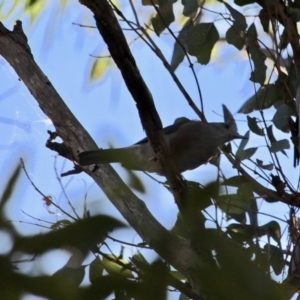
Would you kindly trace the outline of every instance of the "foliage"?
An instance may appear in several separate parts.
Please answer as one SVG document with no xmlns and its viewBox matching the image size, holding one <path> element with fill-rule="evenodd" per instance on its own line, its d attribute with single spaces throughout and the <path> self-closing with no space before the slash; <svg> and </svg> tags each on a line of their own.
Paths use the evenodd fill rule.
<svg viewBox="0 0 300 300">
<path fill-rule="evenodd" d="M 192 0 L 182 1 L 183 15 L 189 18 L 182 27 L 177 37 L 171 29 L 172 23 L 181 17 L 173 12 L 174 1 L 142 1 L 142 5 L 152 5 L 154 14 L 147 19 L 152 28 L 141 26 L 134 5 L 132 8 L 137 21 L 131 22 L 114 3 L 110 3 L 116 13 L 138 37 L 143 39 L 163 62 L 191 106 L 192 102 L 178 81 L 175 72 L 187 59 L 193 72 L 192 56 L 199 64 L 206 65 L 213 59 L 214 52 L 224 41 L 246 54 L 251 68 L 249 79 L 254 84 L 256 91 L 239 109 L 239 113 L 246 114 L 249 129 L 234 154 L 230 144 L 221 148 L 239 174 L 228 178 L 221 170 L 216 181 L 204 187 L 196 182 L 187 182 L 183 194 L 186 205 L 180 208 L 176 224 L 170 232 L 184 242 L 188 242 L 204 262 L 202 268 L 195 272 L 196 283 L 169 263 L 171 257 L 170 252 L 151 263 L 138 250 L 129 258 L 124 259 L 122 248 L 120 254 L 103 252 L 102 248 L 109 239 L 108 233 L 125 225 L 119 221 L 104 215 L 89 217 L 87 211 L 83 218 L 74 216 L 68 220 L 59 220 L 47 233 L 30 237 L 19 236 L 5 220 L 4 208 L 14 190 L 20 171 L 19 166 L 11 177 L 1 199 L 0 208 L 0 222 L 2 229 L 9 233 L 14 245 L 9 253 L 0 257 L 1 270 L 0 274 L 2 287 L 0 291 L 1 299 L 19 299 L 23 293 L 30 293 L 51 299 L 103 299 L 113 294 L 116 299 L 165 299 L 169 285 L 181 292 L 181 299 L 188 297 L 196 299 L 286 299 L 295 293 L 299 284 L 293 275 L 298 274 L 299 263 L 291 253 L 298 248 L 299 222 L 295 211 L 300 205 L 298 190 L 289 183 L 288 174 L 283 173 L 278 154 L 287 155 L 286 150 L 293 146 L 295 150 L 295 163 L 299 157 L 299 123 L 292 118 L 298 117 L 300 72 L 298 29 L 295 24 L 300 20 L 299 2 L 269 2 L 241 0 L 230 3 L 222 1 L 210 4 Z M 51 276 L 30 276 L 18 272 L 18 263 L 14 262 L 15 253 L 22 253 L 21 257 L 38 256 L 52 249 L 58 249 L 67 246 L 72 254 L 67 264 Z M 260 226 L 258 198 L 272 204 L 280 201 L 290 206 L 290 219 L 286 222 L 290 227 L 290 249 L 283 249 L 281 244 L 282 230 L 275 218 Z M 174 37 L 173 54 L 169 64 L 152 39 L 153 34 L 160 36 L 167 31 Z M 91 70 L 90 80 L 100 80 L 112 65 L 110 58 L 99 57 L 95 60 Z M 260 158 L 253 159 L 259 146 L 250 146 L 250 132 L 264 139 L 270 162 Z M 29 14 L 32 21 L 39 15 L 44 7 L 44 0 L 26 1 L 25 12 Z M 209 5 L 215 6 L 215 15 L 227 24 L 225 31 L 218 30 L 217 18 L 211 22 L 203 21 L 206 10 L 211 9 Z M 228 223 L 226 227 L 220 225 L 218 218 L 211 217 L 206 211 L 213 205 Z M 129 171 L 132 188 L 145 192 L 144 186 L 135 174 Z M 152 247 L 150 240 L 133 247 L 156 249 L 164 246 L 165 240 Z M 236 126 L 234 118 L 225 105 L 223 118 Z M 272 107 L 275 111 L 272 121 L 267 122 L 263 113 Z M 292 140 L 277 137 L 274 128 L 285 134 L 292 131 Z M 250 16 L 246 15 L 245 5 L 254 4 L 257 12 Z M 263 32 L 273 41 L 273 49 L 264 45 Z M 96 257 L 88 266 L 82 263 L 91 251 Z M 285 283 L 277 283 L 272 275 L 286 275 Z M 88 269 L 89 286 L 80 286 Z M 272 61 L 273 67 L 267 69 L 266 60 Z M 18 1 L 13 1 L 11 12 L 18 5 Z M 201 119 L 204 115 L 196 111 Z M 217 158 L 213 161 L 219 166 Z M 265 182 L 271 187 L 266 189 Z"/>
</svg>

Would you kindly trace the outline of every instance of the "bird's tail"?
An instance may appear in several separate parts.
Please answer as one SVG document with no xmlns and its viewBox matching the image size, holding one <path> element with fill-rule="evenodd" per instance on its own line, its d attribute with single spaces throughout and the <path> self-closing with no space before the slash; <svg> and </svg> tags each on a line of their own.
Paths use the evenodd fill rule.
<svg viewBox="0 0 300 300">
<path fill-rule="evenodd" d="M 96 164 L 104 164 L 118 162 L 122 162 L 126 159 L 124 151 L 121 149 L 106 149 L 104 150 L 98 150 L 81 152 L 78 157 L 79 157 L 79 164 L 83 166 L 87 165 Z"/>
</svg>

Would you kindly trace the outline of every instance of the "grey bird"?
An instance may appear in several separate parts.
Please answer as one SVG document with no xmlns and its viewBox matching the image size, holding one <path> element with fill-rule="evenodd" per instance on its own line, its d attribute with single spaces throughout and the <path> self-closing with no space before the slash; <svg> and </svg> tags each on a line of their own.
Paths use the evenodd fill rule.
<svg viewBox="0 0 300 300">
<path fill-rule="evenodd" d="M 184 117 L 182 117 L 175 120 L 174 124 L 164 128 L 163 131 L 170 148 L 171 154 L 178 169 L 181 173 L 185 171 L 194 169 L 208 162 L 211 157 L 215 155 L 217 148 L 225 143 L 235 139 L 241 139 L 245 138 L 237 133 L 235 126 L 231 126 L 225 123 L 207 123 L 200 121 L 196 121 L 190 120 Z M 84 165 L 113 163 L 117 162 L 121 163 L 125 168 L 149 172 L 154 172 L 164 176 L 163 170 L 147 138 L 145 138 L 131 146 L 115 149 L 109 149 L 89 151 L 83 152 L 79 154 L 79 164 Z"/>
</svg>

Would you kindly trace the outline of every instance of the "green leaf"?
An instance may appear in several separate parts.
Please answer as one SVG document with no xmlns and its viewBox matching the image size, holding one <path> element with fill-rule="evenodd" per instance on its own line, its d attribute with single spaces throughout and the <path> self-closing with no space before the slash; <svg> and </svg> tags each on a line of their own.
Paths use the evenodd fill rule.
<svg viewBox="0 0 300 300">
<path fill-rule="evenodd" d="M 228 195 L 223 195 L 216 197 L 216 201 L 218 206 L 227 216 L 227 220 L 233 219 L 241 223 L 245 223 L 246 221 L 246 216 L 245 212 L 246 210 L 244 209 L 239 196 L 236 194 L 230 194 Z"/>
<path fill-rule="evenodd" d="M 289 120 L 290 117 L 295 115 L 295 114 L 291 108 L 289 106 L 282 102 L 279 106 L 276 107 L 276 112 L 274 115 L 272 120 L 277 129 L 278 129 L 286 133 L 290 131 Z"/>
<path fill-rule="evenodd" d="M 281 93 L 278 85 L 276 84 L 270 84 L 261 87 L 256 94 L 251 97 L 247 100 L 246 101 L 239 110 L 238 113 L 242 113 L 247 114 L 255 110 L 265 109 L 270 107 L 275 103 L 282 100 Z"/>
<path fill-rule="evenodd" d="M 161 6 L 160 4 L 158 9 L 159 9 L 160 14 L 161 15 L 157 14 L 151 19 L 151 23 L 155 32 L 157 35 L 158 37 L 175 19 L 173 9 L 173 3 L 163 3 Z"/>
<path fill-rule="evenodd" d="M 171 62 L 171 67 L 174 72 L 183 60 L 185 56 L 185 53 L 183 48 L 182 47 L 186 48 L 185 46 L 186 42 L 185 41 L 187 37 L 188 28 L 194 26 L 193 21 L 192 19 L 189 19 L 184 25 L 177 38 L 178 38 L 178 41 L 182 44 L 179 44 L 176 40 L 174 45 L 173 52 Z"/>
<path fill-rule="evenodd" d="M 187 17 L 189 17 L 195 13 L 197 11 L 198 7 L 198 0 L 182 0 L 182 5 L 184 6 L 182 14 Z"/>
<path fill-rule="evenodd" d="M 232 7 L 232 6 L 225 2 L 223 2 L 226 7 L 229 11 L 231 15 L 234 20 L 235 21 L 233 26 L 235 27 L 239 34 L 240 31 L 245 31 L 247 27 L 247 24 L 245 16 L 241 13 Z"/>
<path fill-rule="evenodd" d="M 270 235 L 273 238 L 275 242 L 279 243 L 281 239 L 281 229 L 279 223 L 275 221 L 271 221 L 263 225 L 258 228 L 265 234 L 266 234 Z"/>
<path fill-rule="evenodd" d="M 102 258 L 102 264 L 107 273 L 113 275 L 120 275 L 126 278 L 134 278 L 134 277 L 131 270 L 128 267 L 131 265 L 124 259 L 120 259 L 116 256 L 112 254 L 108 254 Z"/>
<path fill-rule="evenodd" d="M 264 9 L 261 9 L 259 14 L 259 18 L 261 22 L 261 24 L 263 28 L 266 33 L 269 33 L 269 27 L 270 21 L 269 14 L 267 9 L 263 8 Z"/>
<path fill-rule="evenodd" d="M 254 82 L 261 83 L 259 84 L 263 85 L 265 80 L 266 74 L 266 66 L 263 62 L 267 59 L 266 58 L 265 54 L 261 51 L 260 52 L 260 47 L 257 40 L 257 33 L 256 28 L 254 23 L 252 23 L 247 32 L 247 50 L 250 55 L 254 65 L 254 69 L 251 73 L 251 75 L 250 80 Z"/>
<path fill-rule="evenodd" d="M 245 41 L 245 31 L 247 27 L 246 19 L 245 16 L 235 9 L 232 6 L 225 2 L 223 2 L 224 4 L 231 14 L 231 15 L 234 20 L 232 26 L 227 30 L 226 35 L 226 39 L 229 44 L 231 44 L 240 50 L 244 47 Z"/>
<path fill-rule="evenodd" d="M 187 297 L 185 294 L 181 293 L 180 292 L 180 296 L 178 300 L 189 300 L 190 298 L 191 297 Z"/>
<path fill-rule="evenodd" d="M 257 118 L 254 117 L 254 118 L 247 116 L 248 126 L 251 131 L 256 134 L 260 136 L 264 136 L 264 133 L 263 129 L 258 126 L 257 122 Z"/>
<path fill-rule="evenodd" d="M 232 238 L 238 242 L 244 242 L 251 241 L 255 236 L 255 228 L 251 225 L 234 224 L 236 223 L 228 225 L 227 228 L 227 232 Z"/>
<path fill-rule="evenodd" d="M 234 176 L 232 177 L 227 179 L 222 182 L 222 185 L 237 187 L 239 187 L 241 184 L 249 182 L 241 176 Z"/>
<path fill-rule="evenodd" d="M 73 268 L 68 266 L 64 266 L 53 274 L 52 277 L 55 281 L 60 282 L 64 282 L 65 288 L 70 288 L 70 284 L 72 286 L 78 287 L 83 280 L 83 279 L 85 275 L 85 267 L 87 266 L 81 266 L 77 268 Z"/>
<path fill-rule="evenodd" d="M 250 135 L 250 131 L 247 131 L 244 136 L 245 138 L 246 139 L 242 139 L 238 148 L 237 152 L 242 151 L 240 150 L 244 150 L 249 140 Z"/>
<path fill-rule="evenodd" d="M 256 159 L 257 165 L 261 168 L 266 170 L 271 171 L 273 170 L 274 166 L 271 162 L 271 164 L 264 165 L 263 163 L 264 162 L 258 159 Z"/>
<path fill-rule="evenodd" d="M 90 74 L 90 78 L 92 81 L 96 81 L 101 79 L 105 74 L 111 64 L 111 58 L 107 57 L 102 57 L 104 58 L 99 58 L 94 61 Z"/>
<path fill-rule="evenodd" d="M 187 34 L 186 39 L 186 43 L 187 51 L 191 56 L 196 56 L 199 63 L 203 64 L 207 64 L 210 60 L 211 53 L 214 46 L 219 39 L 219 35 L 214 23 L 201 23 L 189 28 Z"/>
<path fill-rule="evenodd" d="M 236 155 L 237 159 L 239 159 L 241 161 L 249 158 L 253 156 L 255 153 L 257 149 L 257 148 L 253 147 L 251 148 L 250 148 L 243 150 L 237 152 Z"/>
<path fill-rule="evenodd" d="M 271 125 L 267 127 L 267 135 L 271 144 L 271 145 L 277 142 L 277 141 L 274 136 L 273 134 L 272 125 Z M 282 153 L 287 156 L 286 152 L 283 150 L 281 150 Z"/>
<path fill-rule="evenodd" d="M 90 265 L 89 272 L 89 279 L 91 283 L 96 282 L 94 281 L 103 275 L 104 267 L 102 263 L 102 261 L 100 257 L 98 255 L 92 262 Z"/>
<path fill-rule="evenodd" d="M 126 169 L 127 172 L 129 176 L 129 186 L 133 188 L 141 193 L 145 193 L 145 186 L 144 186 L 142 181 L 141 180 L 132 170 L 128 169 Z"/>
<path fill-rule="evenodd" d="M 185 277 L 181 272 L 177 271 L 170 271 L 170 274 L 176 278 L 176 279 L 180 280 L 184 280 L 186 279 L 186 275 Z"/>
<path fill-rule="evenodd" d="M 275 142 L 271 144 L 270 151 L 274 153 L 277 152 L 285 150 L 283 149 L 288 149 L 290 148 L 290 144 L 288 140 L 286 139 L 282 139 L 284 140 L 280 140 Z"/>
<path fill-rule="evenodd" d="M 145 258 L 139 250 L 131 259 L 132 263 L 139 269 L 143 271 L 144 270 L 150 265 L 146 259 Z"/>
<path fill-rule="evenodd" d="M 97 244 L 103 242 L 109 232 L 113 230 L 124 226 L 121 222 L 113 218 L 106 216 L 95 216 L 85 219 L 79 220 L 72 224 L 61 229 L 49 232 L 49 233 L 28 237 L 20 237 L 15 244 L 15 250 L 21 251 L 29 253 L 39 254 L 54 248 L 59 248 L 66 244 L 83 250 L 92 249 Z"/>
<path fill-rule="evenodd" d="M 234 46 L 239 50 L 243 49 L 244 45 L 245 45 L 245 41 L 244 34 L 243 32 L 238 32 L 236 28 L 233 26 L 232 26 L 227 30 L 226 35 L 226 41 L 230 44 Z"/>
<path fill-rule="evenodd" d="M 264 247 L 265 252 L 268 253 L 268 260 L 274 271 L 274 272 L 277 276 L 281 274 L 282 271 L 285 264 L 284 259 L 284 254 L 281 248 L 270 244 L 266 244 Z"/>
<path fill-rule="evenodd" d="M 26 1 L 25 8 L 25 12 L 29 14 L 30 18 L 30 22 L 33 23 L 41 13 L 46 6 L 46 1 L 44 0 L 28 0 L 30 1 Z"/>
<path fill-rule="evenodd" d="M 300 10 L 297 8 L 289 7 L 289 15 L 295 23 L 296 23 L 300 21 Z"/>
<path fill-rule="evenodd" d="M 5 189 L 0 199 L 0 214 L 3 214 L 3 209 L 5 205 L 9 199 L 12 195 L 16 187 L 17 181 L 19 179 L 20 175 L 21 168 L 21 164 L 19 164 L 15 169 L 11 176 L 10 177 L 7 184 L 6 183 Z M 6 175 L 2 174 L 2 180 L 4 181 L 5 176 Z M 0 223 L 1 225 L 1 221 Z M 2 216 L 1 217 L 2 219 Z"/>
<path fill-rule="evenodd" d="M 251 46 L 247 48 L 251 56 L 251 58 L 254 64 L 254 69 L 251 73 L 250 79 L 252 82 L 259 83 L 262 85 L 264 84 L 266 76 L 266 70 L 267 68 L 265 64 L 264 63 L 266 59 L 266 57 L 264 53 L 260 51 L 260 49 Z"/>
<path fill-rule="evenodd" d="M 69 220 L 63 219 L 65 220 L 60 220 L 50 226 L 51 229 L 59 229 L 66 226 L 71 224 L 71 221 Z"/>
<path fill-rule="evenodd" d="M 234 3 L 237 5 L 242 6 L 254 3 L 257 1 L 254 0 L 234 0 Z"/>
</svg>

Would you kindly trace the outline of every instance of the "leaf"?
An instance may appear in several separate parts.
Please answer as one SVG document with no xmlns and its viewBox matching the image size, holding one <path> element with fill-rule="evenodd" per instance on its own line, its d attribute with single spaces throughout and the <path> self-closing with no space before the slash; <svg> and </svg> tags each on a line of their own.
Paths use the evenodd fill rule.
<svg viewBox="0 0 300 300">
<path fill-rule="evenodd" d="M 19 164 L 15 169 L 8 181 L 8 182 L 5 187 L 5 189 L 0 199 L 0 214 L 4 213 L 3 212 L 3 209 L 5 205 L 9 199 L 12 195 L 17 183 L 18 178 L 19 179 L 21 168 L 21 164 Z M 2 178 L 4 178 L 4 174 L 3 173 Z"/>
<path fill-rule="evenodd" d="M 257 118 L 254 117 L 254 118 L 247 116 L 248 126 L 251 131 L 256 134 L 260 136 L 264 136 L 264 133 L 263 129 L 258 126 L 257 122 Z"/>
<path fill-rule="evenodd" d="M 237 152 L 243 150 L 244 150 L 244 149 L 246 146 L 249 140 L 250 135 L 250 131 L 247 131 L 244 136 L 245 138 L 246 139 L 242 139 L 238 148 Z"/>
<path fill-rule="evenodd" d="M 142 0 L 142 5 L 145 6 L 149 6 L 158 5 L 159 4 L 159 0 L 151 0 L 153 1 L 149 0 Z"/>
<path fill-rule="evenodd" d="M 66 226 L 71 224 L 71 221 L 69 220 L 63 219 L 65 220 L 60 220 L 54 223 L 49 227 L 52 229 L 59 229 Z"/>
<path fill-rule="evenodd" d="M 277 142 L 277 141 L 274 136 L 273 133 L 272 129 L 272 125 L 271 125 L 267 127 L 267 135 L 271 144 L 271 145 Z M 286 152 L 283 150 L 281 150 L 282 153 L 287 156 Z"/>
<path fill-rule="evenodd" d="M 232 238 L 238 242 L 246 242 L 252 240 L 255 236 L 255 229 L 252 225 L 248 225 L 236 224 L 234 223 L 227 226 L 227 232 Z"/>
<path fill-rule="evenodd" d="M 256 148 L 252 147 L 254 148 L 249 148 L 244 150 L 238 151 L 236 154 L 237 159 L 239 159 L 241 161 L 249 158 L 253 156 L 255 153 L 257 149 L 257 146 Z"/>
<path fill-rule="evenodd" d="M 240 6 L 242 6 L 254 3 L 257 1 L 254 0 L 234 0 L 234 3 Z"/>
<path fill-rule="evenodd" d="M 266 170 L 271 171 L 273 170 L 274 166 L 271 162 L 271 164 L 264 165 L 263 163 L 264 162 L 258 159 L 256 159 L 257 165 L 261 168 Z"/>
<path fill-rule="evenodd" d="M 228 195 L 223 195 L 216 197 L 216 201 L 218 206 L 227 216 L 227 220 L 233 219 L 241 223 L 245 223 L 246 222 L 246 218 L 245 209 L 243 209 L 242 204 L 238 195 L 236 194 L 230 194 Z"/>
<path fill-rule="evenodd" d="M 291 108 L 287 105 L 285 103 L 281 103 L 280 105 L 276 107 L 276 112 L 274 115 L 272 120 L 277 129 L 278 129 L 286 133 L 290 131 L 289 120 L 290 117 L 295 115 L 295 114 Z"/>
<path fill-rule="evenodd" d="M 245 16 L 241 13 L 232 7 L 232 6 L 225 2 L 223 2 L 226 7 L 229 11 L 231 15 L 234 20 L 235 21 L 233 26 L 239 31 L 237 32 L 244 31 L 245 31 L 247 27 L 247 24 Z"/>
<path fill-rule="evenodd" d="M 185 47 L 186 42 L 185 42 L 187 35 L 187 31 L 191 26 L 195 26 L 193 24 L 193 20 L 191 19 L 189 19 L 184 25 L 177 38 L 178 38 L 178 42 L 176 40 L 174 45 L 173 52 L 171 62 L 171 67 L 174 72 L 183 60 L 185 56 L 185 53 L 183 48 L 181 47 Z M 181 44 L 179 44 L 180 41 Z"/>
<path fill-rule="evenodd" d="M 269 33 L 269 27 L 270 21 L 269 14 L 267 9 L 264 8 L 260 10 L 259 14 L 259 18 L 261 22 L 261 24 L 263 28 L 266 33 Z"/>
<path fill-rule="evenodd" d="M 297 8 L 290 7 L 289 10 L 289 15 L 294 22 L 296 23 L 300 21 L 300 10 Z"/>
<path fill-rule="evenodd" d="M 186 275 L 185 277 L 181 272 L 174 270 L 176 271 L 170 271 L 170 274 L 176 278 L 176 279 L 180 280 L 184 280 L 186 279 Z"/>
<path fill-rule="evenodd" d="M 127 172 L 129 176 L 129 186 L 133 188 L 141 193 L 145 193 L 145 186 L 144 186 L 142 181 L 141 180 L 132 170 L 128 169 L 126 169 Z"/>
<path fill-rule="evenodd" d="M 184 6 L 182 14 L 187 17 L 189 17 L 195 13 L 197 11 L 198 7 L 198 0 L 182 0 L 182 5 Z"/>
<path fill-rule="evenodd" d="M 105 74 L 111 64 L 111 58 L 103 57 L 104 58 L 99 58 L 95 60 L 92 66 L 91 72 L 90 74 L 90 78 L 92 81 L 96 81 L 101 79 Z"/>
<path fill-rule="evenodd" d="M 282 139 L 284 140 L 280 140 L 275 142 L 271 144 L 270 151 L 273 153 L 277 152 L 282 151 L 285 149 L 289 149 L 290 148 L 290 144 L 288 140 L 286 139 Z"/>
<path fill-rule="evenodd" d="M 244 46 L 245 42 L 245 31 L 247 27 L 246 19 L 245 16 L 235 9 L 232 6 L 225 2 L 223 2 L 224 4 L 231 14 L 231 15 L 234 20 L 234 21 L 231 27 L 227 30 L 226 35 L 226 39 L 228 43 L 234 45 L 237 49 L 241 50 Z"/>
<path fill-rule="evenodd" d="M 281 248 L 280 247 L 269 244 L 266 244 L 264 247 L 265 252 L 268 253 L 268 259 L 274 271 L 274 272 L 277 276 L 280 275 L 283 269 L 284 265 L 284 254 Z"/>
<path fill-rule="evenodd" d="M 258 228 L 265 234 L 267 234 L 271 236 L 275 242 L 280 243 L 281 235 L 281 229 L 279 223 L 275 221 L 271 221 L 263 225 Z"/>
<path fill-rule="evenodd" d="M 97 244 L 102 242 L 110 231 L 124 226 L 121 222 L 111 217 L 98 215 L 90 218 L 79 220 L 64 228 L 47 233 L 29 237 L 20 237 L 15 244 L 15 250 L 21 251 L 29 253 L 39 254 L 54 248 L 59 248 L 63 245 L 69 245 L 81 249 L 83 252 L 94 247 Z"/>
<path fill-rule="evenodd" d="M 87 266 L 81 266 L 77 268 L 73 268 L 68 266 L 64 266 L 53 274 L 52 278 L 58 282 L 64 282 L 65 288 L 70 288 L 70 284 L 72 286 L 78 287 L 83 280 L 83 279 L 85 275 L 85 267 Z"/>
<path fill-rule="evenodd" d="M 265 109 L 270 107 L 275 103 L 279 101 L 281 101 L 281 93 L 279 88 L 277 84 L 268 84 L 270 85 L 265 85 L 260 88 L 256 94 L 251 97 L 247 100 L 245 102 L 239 110 L 238 113 L 242 113 L 247 114 L 255 110 Z"/>
<path fill-rule="evenodd" d="M 138 251 L 131 259 L 132 263 L 139 269 L 143 271 L 144 270 L 150 265 L 143 255 L 142 255 L 140 251 Z"/>
<path fill-rule="evenodd" d="M 131 270 L 127 268 L 131 265 L 124 259 L 120 259 L 116 256 L 112 254 L 108 254 L 102 258 L 102 264 L 107 273 L 113 275 L 120 275 L 126 278 L 134 278 L 134 277 Z"/>
<path fill-rule="evenodd" d="M 92 262 L 90 265 L 89 272 L 89 279 L 91 283 L 96 282 L 94 281 L 103 275 L 104 267 L 102 263 L 102 261 L 100 257 L 98 255 Z"/>
<path fill-rule="evenodd" d="M 156 14 L 152 19 L 151 17 L 151 23 L 156 34 L 157 34 L 158 37 L 165 29 L 167 27 L 175 20 L 173 9 L 173 3 L 162 3 L 164 4 L 160 4 L 158 9 L 160 14 Z"/>
<path fill-rule="evenodd" d="M 230 44 L 234 46 L 239 50 L 243 49 L 244 45 L 245 45 L 245 41 L 244 34 L 243 32 L 238 32 L 236 28 L 233 26 L 232 26 L 227 30 L 226 35 L 226 41 Z"/>
<path fill-rule="evenodd" d="M 237 187 L 239 187 L 241 184 L 249 182 L 241 176 L 234 176 L 232 177 L 227 179 L 222 182 L 222 185 Z"/>
<path fill-rule="evenodd" d="M 25 8 L 25 12 L 29 14 L 31 24 L 34 22 L 41 13 L 46 6 L 46 1 L 44 0 L 29 0 L 31 1 L 26 1 Z"/>
<path fill-rule="evenodd" d="M 187 34 L 185 41 L 186 41 L 187 52 L 192 56 L 196 56 L 199 63 L 203 64 L 207 64 L 210 60 L 211 53 L 214 46 L 219 39 L 219 35 L 214 23 L 201 23 L 189 28 Z"/>
<path fill-rule="evenodd" d="M 266 68 L 267 68 L 264 62 L 266 59 L 266 57 L 264 53 L 260 51 L 260 47 L 257 40 L 257 33 L 256 28 L 254 23 L 252 23 L 247 32 L 247 50 L 250 55 L 254 65 L 254 69 L 251 73 L 251 75 L 250 80 L 254 82 L 260 83 L 262 85 L 264 84 L 266 75 Z"/>
</svg>

